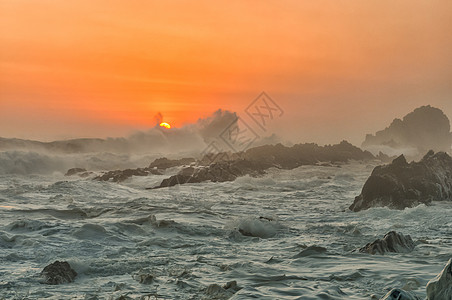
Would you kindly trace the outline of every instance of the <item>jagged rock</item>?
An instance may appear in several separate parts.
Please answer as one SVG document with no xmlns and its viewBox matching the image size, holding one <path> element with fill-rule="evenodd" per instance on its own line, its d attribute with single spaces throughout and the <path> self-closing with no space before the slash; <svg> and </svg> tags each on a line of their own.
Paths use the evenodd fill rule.
<svg viewBox="0 0 452 300">
<path fill-rule="evenodd" d="M 95 177 L 93 180 L 105 181 L 121 182 L 133 176 L 147 176 L 150 174 L 158 175 L 162 175 L 159 171 L 155 169 L 145 168 L 138 168 L 136 169 L 132 169 L 120 170 L 110 171 L 103 174 Z"/>
<path fill-rule="evenodd" d="M 427 295 L 427 300 L 435 300 L 452 299 L 452 257 L 448 262 L 444 268 L 437 276 L 437 277 L 429 281 L 426 287 Z"/>
<path fill-rule="evenodd" d="M 382 300 L 421 300 L 421 299 L 411 293 L 401 289 L 393 289 L 380 299 Z"/>
<path fill-rule="evenodd" d="M 391 164 L 376 167 L 364 185 L 361 194 L 355 198 L 354 203 L 350 206 L 350 210 L 354 211 L 358 211 L 374 207 L 380 207 L 385 206 L 397 209 L 403 209 L 407 207 L 413 207 L 422 203 L 428 204 L 433 201 L 452 200 L 452 158 L 447 154 L 443 152 L 434 153 L 433 151 L 429 151 L 422 159 L 421 161 L 408 163 L 403 155 L 393 160 Z"/>
<path fill-rule="evenodd" d="M 55 261 L 55 262 L 49 265 L 44 268 L 40 275 L 43 279 L 43 283 L 47 284 L 54 285 L 73 282 L 77 274 L 75 270 L 73 270 L 68 262 Z"/>
<path fill-rule="evenodd" d="M 269 166 L 278 166 L 284 169 L 292 169 L 304 165 L 314 165 L 320 162 L 346 162 L 350 160 L 370 160 L 375 158 L 369 151 L 363 151 L 359 148 L 354 146 L 346 141 L 342 141 L 341 143 L 334 145 L 319 146 L 313 143 L 297 144 L 291 147 L 286 147 L 281 144 L 273 145 L 268 145 L 252 148 L 248 150 L 242 155 L 244 159 L 252 161 L 258 161 L 262 164 L 266 164 Z"/>
<path fill-rule="evenodd" d="M 374 242 L 370 243 L 359 249 L 359 252 L 373 254 L 384 254 L 390 252 L 400 253 L 401 252 L 410 252 L 415 248 L 415 244 L 410 236 L 406 235 L 400 234 L 394 231 L 385 234 L 384 239 L 378 239 Z"/>
<path fill-rule="evenodd" d="M 87 172 L 87 170 L 83 168 L 73 168 L 69 169 L 66 173 L 65 176 L 70 176 L 74 175 L 78 173 Z"/>
<path fill-rule="evenodd" d="M 195 160 L 194 158 L 183 158 L 174 160 L 163 157 L 164 158 L 159 158 L 154 160 L 149 166 L 150 169 L 154 168 L 163 170 L 169 168 L 173 167 L 180 166 L 188 165 L 196 161 Z"/>
<path fill-rule="evenodd" d="M 212 284 L 208 286 L 205 290 L 205 293 L 206 297 L 201 298 L 204 299 L 228 299 L 238 291 L 242 288 L 237 286 L 237 282 L 236 281 L 232 281 L 227 283 L 223 286 L 221 286 L 217 284 Z"/>
<path fill-rule="evenodd" d="M 209 164 L 213 159 L 208 155 L 204 156 L 198 163 L 198 168 L 190 167 L 186 168 L 177 174 L 163 180 L 161 184 L 154 188 L 173 186 L 178 184 L 191 183 L 197 183 L 205 181 L 219 182 L 232 181 L 238 177 L 246 175 L 255 176 L 264 174 L 264 171 L 272 167 L 287 169 L 292 169 L 304 165 L 315 165 L 321 162 L 346 162 L 351 159 L 356 160 L 369 160 L 375 158 L 370 152 L 364 151 L 344 141 L 336 145 L 319 146 L 316 144 L 300 144 L 289 147 L 283 146 L 282 144 L 261 146 L 249 149 L 245 152 L 233 153 L 221 153 L 216 155 L 222 159 L 215 159 L 213 163 Z"/>
<path fill-rule="evenodd" d="M 264 171 L 267 167 L 267 165 L 262 165 L 256 162 L 239 159 L 241 160 L 229 161 L 222 161 L 212 164 L 207 167 L 200 167 L 196 168 L 192 167 L 185 168 L 177 174 L 170 177 L 171 178 L 164 179 L 160 185 L 155 188 L 159 188 L 173 186 L 178 184 L 193 183 L 197 183 L 206 181 L 219 182 L 232 181 L 240 176 L 249 175 L 256 176 L 264 174 Z"/>
<path fill-rule="evenodd" d="M 379 131 L 374 135 L 368 134 L 363 142 L 362 147 L 369 149 L 373 148 L 384 147 L 403 150 L 410 148 L 414 149 L 420 154 L 424 153 L 430 149 L 447 152 L 451 150 L 452 142 L 452 133 L 450 133 L 450 123 L 448 117 L 439 109 L 428 105 L 417 108 L 412 112 L 406 115 L 403 120 L 395 119 L 386 129 Z"/>
</svg>

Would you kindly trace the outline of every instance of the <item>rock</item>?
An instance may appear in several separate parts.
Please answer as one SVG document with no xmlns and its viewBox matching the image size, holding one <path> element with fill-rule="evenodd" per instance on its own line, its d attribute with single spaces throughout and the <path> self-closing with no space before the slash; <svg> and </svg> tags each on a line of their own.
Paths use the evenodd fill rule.
<svg viewBox="0 0 452 300">
<path fill-rule="evenodd" d="M 239 221 L 238 225 L 235 229 L 244 236 L 264 238 L 269 238 L 275 236 L 278 230 L 282 227 L 278 222 L 269 218 L 265 218 L 259 217 L 261 218 L 245 218 Z"/>
<path fill-rule="evenodd" d="M 427 295 L 427 300 L 437 300 L 452 299 L 452 257 L 448 262 L 444 268 L 437 276 L 437 277 L 429 281 L 426 287 Z"/>
<path fill-rule="evenodd" d="M 205 290 L 205 293 L 206 297 L 201 298 L 204 299 L 228 299 L 238 291 L 242 288 L 237 286 L 237 282 L 236 281 L 232 281 L 227 283 L 223 286 L 221 286 L 217 284 L 212 284 L 208 286 Z"/>
<path fill-rule="evenodd" d="M 430 151 L 418 162 L 414 162 L 408 163 L 403 155 L 396 157 L 391 164 L 375 167 L 371 175 L 364 184 L 361 194 L 355 198 L 354 202 L 349 208 L 354 212 L 374 207 L 381 207 L 385 206 L 396 209 L 403 209 L 407 207 L 413 207 L 420 204 L 428 204 L 433 201 L 452 200 L 452 159 L 447 153 L 441 152 L 435 153 Z"/>
<path fill-rule="evenodd" d="M 209 166 L 205 167 L 202 166 L 197 168 L 191 167 L 185 168 L 175 175 L 163 180 L 160 185 L 154 188 L 170 187 L 178 184 L 193 183 L 198 183 L 206 181 L 217 182 L 234 181 L 237 177 L 247 175 L 256 176 L 264 174 L 264 170 L 267 165 L 262 165 L 256 162 L 240 159 L 232 161 L 222 161 L 214 163 Z"/>
<path fill-rule="evenodd" d="M 448 117 L 439 109 L 428 105 L 417 108 L 412 112 L 408 114 L 402 119 L 395 119 L 386 129 L 379 131 L 374 135 L 368 134 L 363 142 L 362 147 L 366 149 L 385 149 L 390 154 L 388 150 L 395 150 L 399 149 L 399 153 L 406 153 L 407 149 L 411 148 L 420 154 L 424 153 L 430 149 L 447 152 L 451 150 L 452 142 L 452 134 L 450 131 L 450 123 Z"/>
<path fill-rule="evenodd" d="M 293 258 L 297 258 L 310 256 L 315 255 L 319 255 L 323 254 L 327 252 L 327 249 L 323 247 L 315 246 L 309 246 L 293 257 Z"/>
<path fill-rule="evenodd" d="M 184 158 L 173 160 L 163 157 L 164 158 L 160 158 L 156 159 L 150 164 L 148 168 L 153 169 L 153 168 L 158 169 L 164 170 L 172 167 L 188 165 L 195 162 L 195 158 Z"/>
<path fill-rule="evenodd" d="M 247 150 L 242 156 L 244 159 L 252 161 L 258 161 L 262 164 L 266 164 L 268 167 L 275 166 L 285 169 L 292 169 L 304 165 L 314 165 L 320 162 L 324 163 L 345 162 L 352 160 L 371 160 L 375 158 L 370 152 L 361 150 L 360 148 L 354 146 L 346 141 L 342 141 L 341 143 L 334 145 L 319 146 L 313 143 L 297 144 L 291 147 L 286 147 L 281 144 L 256 147 Z"/>
<path fill-rule="evenodd" d="M 66 173 L 65 176 L 70 176 L 74 175 L 78 173 L 87 172 L 87 170 L 83 168 L 73 168 L 69 169 Z"/>
<path fill-rule="evenodd" d="M 391 291 L 387 293 L 384 297 L 381 298 L 381 300 L 421 300 L 421 299 L 409 292 L 405 291 L 401 289 L 392 289 Z"/>
<path fill-rule="evenodd" d="M 96 177 L 92 180 L 105 181 L 121 182 L 133 176 L 147 176 L 150 174 L 158 175 L 162 175 L 159 171 L 155 169 L 145 168 L 139 168 L 135 169 L 131 169 L 121 170 L 110 171 Z"/>
<path fill-rule="evenodd" d="M 374 242 L 370 243 L 359 249 L 359 252 L 363 253 L 376 254 L 384 254 L 390 252 L 398 253 L 405 252 L 411 252 L 415 248 L 415 244 L 410 236 L 406 235 L 400 234 L 394 231 L 385 234 L 384 239 L 378 239 Z"/>
<path fill-rule="evenodd" d="M 49 265 L 44 268 L 40 275 L 43 279 L 43 283 L 47 284 L 54 285 L 73 282 L 77 274 L 75 270 L 73 270 L 68 262 L 55 261 L 55 262 Z"/>
<path fill-rule="evenodd" d="M 232 181 L 238 177 L 246 175 L 257 176 L 264 174 L 266 170 L 272 167 L 287 169 L 292 169 L 304 165 L 315 165 L 322 161 L 323 165 L 327 162 L 346 162 L 351 159 L 356 160 L 370 160 L 375 158 L 370 152 L 364 151 L 344 141 L 336 145 L 319 146 L 316 144 L 300 144 L 289 147 L 283 146 L 282 144 L 261 146 L 252 148 L 244 152 L 234 153 L 221 153 L 216 155 L 222 159 L 215 159 L 212 163 L 212 158 L 208 155 L 204 156 L 198 163 L 198 167 L 187 167 L 177 174 L 163 180 L 161 184 L 155 188 L 167 187 L 187 183 L 197 183 L 207 181 L 217 182 Z"/>
</svg>

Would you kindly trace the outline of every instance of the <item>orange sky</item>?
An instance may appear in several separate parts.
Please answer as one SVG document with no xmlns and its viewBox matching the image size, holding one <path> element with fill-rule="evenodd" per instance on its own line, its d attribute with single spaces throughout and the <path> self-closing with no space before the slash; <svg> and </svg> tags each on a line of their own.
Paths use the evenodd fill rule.
<svg viewBox="0 0 452 300">
<path fill-rule="evenodd" d="M 98 137 L 126 135 L 135 129 L 144 129 L 154 125 L 154 116 L 161 111 L 165 121 L 177 126 L 194 121 L 220 108 L 236 111 L 241 115 L 248 104 L 264 89 L 284 109 L 285 115 L 271 125 L 271 131 L 298 141 L 335 142 L 344 138 L 360 144 L 365 134 L 383 128 L 396 116 L 402 116 L 418 106 L 428 104 L 440 107 L 452 118 L 452 1 L 331 1 L 258 1 L 254 0 L 226 1 L 112 1 L 0 0 L 0 136 L 30 138 L 45 140 L 78 137 Z"/>
</svg>

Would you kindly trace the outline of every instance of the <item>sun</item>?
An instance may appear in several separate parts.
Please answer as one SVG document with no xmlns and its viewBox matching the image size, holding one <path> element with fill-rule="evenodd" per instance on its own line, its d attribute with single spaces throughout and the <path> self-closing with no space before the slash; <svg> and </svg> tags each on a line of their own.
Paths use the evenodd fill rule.
<svg viewBox="0 0 452 300">
<path fill-rule="evenodd" d="M 163 122 L 158 125 L 161 127 L 165 127 L 163 128 L 170 129 L 171 127 L 171 125 L 169 123 Z"/>
</svg>

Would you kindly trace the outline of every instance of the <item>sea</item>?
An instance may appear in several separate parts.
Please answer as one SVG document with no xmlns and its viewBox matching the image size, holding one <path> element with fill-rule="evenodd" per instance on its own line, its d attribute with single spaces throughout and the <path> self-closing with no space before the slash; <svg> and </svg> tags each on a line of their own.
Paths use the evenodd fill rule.
<svg viewBox="0 0 452 300">
<path fill-rule="evenodd" d="M 150 190 L 170 175 L 178 172 L 179 168 L 166 169 L 165 174 L 130 178 L 121 183 L 92 180 L 96 173 L 84 178 L 77 176 L 64 176 L 64 172 L 0 172 L 0 299 L 379 299 L 392 288 L 403 288 L 422 298 L 426 297 L 425 288 L 428 281 L 436 276 L 452 256 L 452 202 L 441 202 L 400 210 L 374 208 L 359 212 L 352 212 L 348 209 L 378 161 L 319 166 L 304 166 L 291 170 L 269 169 L 265 175 L 258 177 L 245 176 L 231 182 L 190 184 Z M 417 245 L 413 252 L 376 255 L 360 253 L 357 249 L 383 236 L 390 230 L 412 236 Z M 40 273 L 45 266 L 57 260 L 67 261 L 78 274 L 74 282 L 57 285 L 43 284 Z"/>
</svg>

